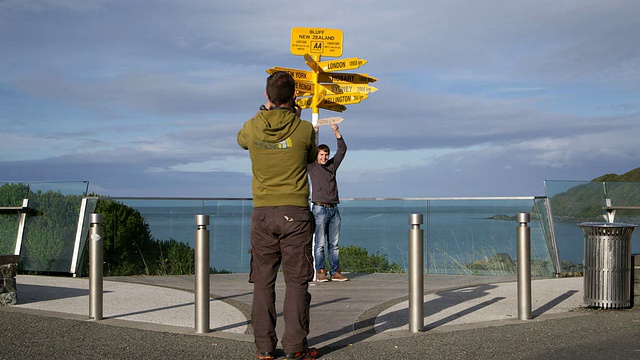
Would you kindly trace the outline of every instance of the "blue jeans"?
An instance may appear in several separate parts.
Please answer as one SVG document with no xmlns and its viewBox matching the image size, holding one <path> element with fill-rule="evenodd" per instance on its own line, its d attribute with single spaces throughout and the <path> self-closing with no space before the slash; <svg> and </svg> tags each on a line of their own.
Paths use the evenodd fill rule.
<svg viewBox="0 0 640 360">
<path fill-rule="evenodd" d="M 341 217 L 337 206 L 331 207 L 326 207 L 314 204 L 312 208 L 312 212 L 315 218 L 316 226 L 314 235 L 315 237 L 314 256 L 315 260 L 315 269 L 320 270 L 325 268 L 325 244 L 328 243 L 328 248 L 327 252 L 330 265 L 330 269 L 329 273 L 333 275 L 339 270 L 339 249 L 338 245 L 341 222 Z"/>
</svg>

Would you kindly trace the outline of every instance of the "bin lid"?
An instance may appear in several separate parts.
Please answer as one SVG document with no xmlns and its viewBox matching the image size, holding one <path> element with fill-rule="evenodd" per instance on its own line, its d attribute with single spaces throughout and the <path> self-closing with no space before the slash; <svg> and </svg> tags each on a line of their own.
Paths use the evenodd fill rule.
<svg viewBox="0 0 640 360">
<path fill-rule="evenodd" d="M 578 225 L 578 226 L 583 227 L 594 227 L 615 228 L 627 228 L 629 227 L 634 228 L 638 226 L 638 225 L 622 223 L 597 222 L 584 222 L 579 224 Z"/>
</svg>

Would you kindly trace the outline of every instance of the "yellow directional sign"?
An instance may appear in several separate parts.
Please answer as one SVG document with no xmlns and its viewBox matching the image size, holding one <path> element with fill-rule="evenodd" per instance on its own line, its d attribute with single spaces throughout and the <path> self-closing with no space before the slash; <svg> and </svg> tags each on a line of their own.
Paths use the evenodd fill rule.
<svg viewBox="0 0 640 360">
<path fill-rule="evenodd" d="M 361 93 L 365 94 L 372 93 L 378 91 L 378 88 L 369 85 L 345 84 L 321 84 L 319 85 L 327 90 L 327 94 L 332 94 L 355 93 Z"/>
<path fill-rule="evenodd" d="M 305 96 L 312 95 L 314 92 L 314 85 L 312 82 L 300 81 L 295 81 L 296 91 L 296 96 Z"/>
<path fill-rule="evenodd" d="M 318 74 L 318 82 L 323 83 L 336 83 L 359 84 L 366 84 L 377 81 L 377 79 L 369 76 L 368 74 L 346 73 L 327 73 L 323 72 Z"/>
<path fill-rule="evenodd" d="M 318 106 L 319 108 L 323 108 L 324 109 L 338 112 L 342 112 L 346 110 L 347 109 L 346 106 L 340 104 L 334 103 L 329 103 L 322 101 Z"/>
<path fill-rule="evenodd" d="M 277 67 L 277 66 L 265 71 L 270 75 L 278 71 L 284 71 L 288 73 L 293 77 L 296 82 L 301 81 L 299 80 L 313 82 L 313 72 L 309 71 L 289 68 Z"/>
<path fill-rule="evenodd" d="M 331 101 L 326 101 L 326 97 L 324 101 L 323 99 L 317 106 L 321 108 L 333 111 L 340 112 L 344 111 L 348 108 L 342 104 Z M 297 105 L 302 109 L 308 109 L 312 107 L 313 99 L 311 96 L 306 98 L 301 98 L 296 100 Z"/>
<path fill-rule="evenodd" d="M 360 84 L 320 84 L 321 89 L 325 89 L 327 95 L 350 93 L 358 93 L 367 94 L 372 93 L 378 91 L 378 88 L 368 85 Z M 296 81 L 296 96 L 300 97 L 312 95 L 314 94 L 314 87 L 313 83 L 304 81 Z"/>
<path fill-rule="evenodd" d="M 338 29 L 314 28 L 309 28 L 297 27 L 292 29 L 291 34 L 291 43 L 290 50 L 293 55 L 303 55 L 308 54 L 334 57 L 338 57 L 342 55 L 343 37 L 342 31 Z"/>
<path fill-rule="evenodd" d="M 302 109 L 307 109 L 312 107 L 312 103 L 313 99 L 312 97 L 307 97 L 309 98 L 302 98 L 296 99 L 296 104 Z"/>
<path fill-rule="evenodd" d="M 305 63 L 316 73 L 318 73 L 323 71 L 319 64 L 308 54 L 306 54 L 304 55 Z"/>
<path fill-rule="evenodd" d="M 330 103 L 334 103 L 346 105 L 351 104 L 356 104 L 368 98 L 368 94 L 350 93 L 346 93 L 344 94 L 328 95 L 324 97 L 323 102 Z"/>
<path fill-rule="evenodd" d="M 321 61 L 316 63 L 320 68 L 321 70 L 326 72 L 335 71 L 350 70 L 357 69 L 367 63 L 367 60 L 358 58 L 352 58 L 340 59 L 328 61 Z"/>
<path fill-rule="evenodd" d="M 314 94 L 312 103 L 312 107 L 316 107 L 325 97 L 327 93 L 327 90 L 323 88 L 318 94 Z"/>
<path fill-rule="evenodd" d="M 334 124 L 338 124 L 342 122 L 344 119 L 341 117 L 329 117 L 331 118 L 326 118 L 318 119 L 317 124 L 318 126 Z"/>
<path fill-rule="evenodd" d="M 306 63 L 315 73 L 358 69 L 361 66 L 366 64 L 367 60 L 355 57 L 355 58 L 340 59 L 328 61 L 316 61 L 308 54 L 303 55 Z"/>
</svg>

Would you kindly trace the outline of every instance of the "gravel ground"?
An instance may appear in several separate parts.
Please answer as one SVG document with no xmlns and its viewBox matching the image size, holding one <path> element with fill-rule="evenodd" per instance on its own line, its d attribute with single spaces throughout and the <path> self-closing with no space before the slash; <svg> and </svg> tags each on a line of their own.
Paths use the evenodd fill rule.
<svg viewBox="0 0 640 360">
<path fill-rule="evenodd" d="M 356 342 L 347 346 L 334 347 L 327 345 L 320 349 L 321 359 L 463 359 L 574 359 L 578 358 L 599 359 L 640 359 L 640 308 L 626 310 L 583 309 L 556 317 L 517 323 L 495 322 L 472 326 L 451 327 L 448 331 L 433 330 L 418 334 L 410 334 L 405 331 L 395 331 L 382 340 Z M 25 310 L 0 308 L 0 320 L 2 337 L 0 359 L 165 359 L 187 358 L 196 359 L 255 359 L 253 343 L 216 337 L 211 335 L 185 334 L 143 330 L 102 324 L 91 321 L 66 319 L 32 314 Z"/>
</svg>

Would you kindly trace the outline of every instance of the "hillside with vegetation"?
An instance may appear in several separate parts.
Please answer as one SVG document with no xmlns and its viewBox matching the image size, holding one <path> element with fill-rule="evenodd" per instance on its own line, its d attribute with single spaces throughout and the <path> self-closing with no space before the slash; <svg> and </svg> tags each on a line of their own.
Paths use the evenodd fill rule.
<svg viewBox="0 0 640 360">
<path fill-rule="evenodd" d="M 550 200 L 554 216 L 556 220 L 565 221 L 602 221 L 604 212 L 603 208 L 606 198 L 611 199 L 612 204 L 619 206 L 640 206 L 640 168 L 637 168 L 621 175 L 615 174 L 606 174 L 591 180 L 591 182 L 573 187 L 562 193 L 553 196 Z M 638 211 L 617 211 L 619 216 L 631 215 L 635 216 L 638 215 Z"/>
<path fill-rule="evenodd" d="M 591 181 L 594 182 L 640 182 L 640 168 L 636 168 L 626 173 L 621 175 L 615 174 L 606 174 L 596 178 Z"/>
</svg>

